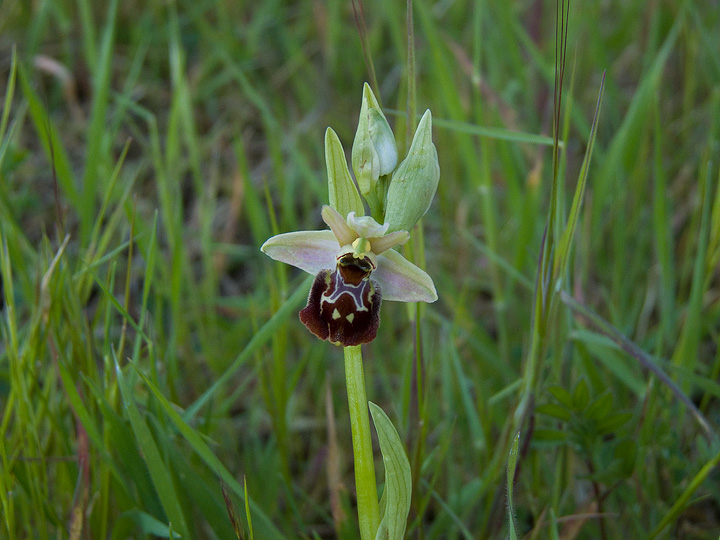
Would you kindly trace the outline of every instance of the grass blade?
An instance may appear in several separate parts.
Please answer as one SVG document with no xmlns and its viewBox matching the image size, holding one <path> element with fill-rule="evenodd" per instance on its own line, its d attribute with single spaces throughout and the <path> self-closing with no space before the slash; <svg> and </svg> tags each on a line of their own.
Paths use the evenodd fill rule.
<svg viewBox="0 0 720 540">
<path fill-rule="evenodd" d="M 555 259 L 556 268 L 554 274 L 561 279 L 565 274 L 570 252 L 571 244 L 575 234 L 580 211 L 586 188 L 588 174 L 595 141 L 597 133 L 597 127 L 604 90 L 605 82 L 605 72 L 603 72 L 597 103 L 587 147 L 581 168 L 569 216 L 568 223 L 559 240 L 558 250 L 555 253 Z"/>
<path fill-rule="evenodd" d="M 212 471 L 220 477 L 221 481 L 228 485 L 239 497 L 245 500 L 245 493 L 243 487 L 226 468 L 210 449 L 207 445 L 201 434 L 188 425 L 175 408 L 152 382 L 138 369 L 137 372 L 151 391 L 164 411 L 184 438 L 186 439 L 193 449 Z M 283 540 L 284 537 L 262 510 L 256 506 L 254 502 L 250 501 L 250 507 L 256 518 L 256 526 L 261 532 L 260 537 L 267 540 Z"/>
<path fill-rule="evenodd" d="M 709 422 L 682 390 L 647 353 L 626 337 L 615 327 L 588 308 L 578 302 L 565 291 L 561 291 L 561 300 L 574 311 L 580 314 L 587 320 L 599 331 L 617 343 L 622 349 L 633 357 L 644 367 L 656 375 L 665 385 L 669 387 L 678 399 L 683 402 L 694 416 L 709 438 L 718 438 Z"/>
<path fill-rule="evenodd" d="M 193 418 L 221 386 L 227 382 L 234 373 L 248 361 L 258 348 L 270 340 L 285 322 L 292 312 L 297 309 L 308 293 L 312 277 L 307 277 L 303 282 L 272 317 L 256 332 L 248 344 L 233 362 L 195 402 L 187 408 L 183 417 L 187 421 Z"/>
<path fill-rule="evenodd" d="M 700 227 L 698 232 L 697 249 L 694 263 L 689 301 L 682 331 L 672 357 L 672 362 L 685 368 L 690 371 L 694 370 L 698 362 L 699 347 L 703 329 L 702 314 L 704 293 L 709 284 L 705 274 L 708 248 L 712 197 L 711 190 L 711 178 L 710 163 L 708 163 L 704 180 L 701 184 L 701 206 Z M 690 387 L 688 382 L 681 381 L 681 386 L 684 392 L 689 392 Z"/>
<path fill-rule="evenodd" d="M 513 502 L 513 491 L 515 475 L 517 463 L 519 444 L 520 432 L 518 432 L 513 440 L 509 456 L 507 468 L 507 498 L 508 510 L 509 532 L 510 540 L 517 540 L 517 533 L 515 523 L 515 516 Z"/>
<path fill-rule="evenodd" d="M 651 532 L 648 538 L 652 539 L 656 537 L 685 510 L 689 500 L 692 495 L 715 469 L 720 461 L 720 452 L 717 452 L 713 458 L 708 461 L 692 479 L 687 487 L 676 501 L 668 512 Z"/>
<path fill-rule="evenodd" d="M 484 126 L 456 120 L 433 117 L 433 127 L 444 129 L 451 131 L 473 135 L 490 139 L 547 146 L 552 146 L 553 142 L 552 137 L 525 132 L 516 131 L 504 128 Z M 394 116 L 406 116 L 405 112 L 393 109 L 383 109 L 384 113 Z M 420 114 L 414 115 L 418 121 L 421 118 Z M 562 140 L 559 147 L 563 147 Z"/>
<path fill-rule="evenodd" d="M 108 142 L 106 122 L 106 113 L 110 92 L 110 78 L 112 73 L 114 32 L 117 14 L 118 0 L 111 0 L 108 6 L 107 19 L 93 80 L 93 99 L 91 113 L 91 119 L 87 134 L 87 144 L 81 203 L 76 209 L 81 218 L 81 234 L 84 241 L 88 240 L 95 221 L 94 216 L 96 209 L 95 201 L 98 195 L 98 188 L 99 180 L 102 176 L 101 163 L 105 154 L 104 149 Z"/>
<path fill-rule="evenodd" d="M 76 208 L 80 206 L 80 200 L 67 151 L 57 131 L 49 121 L 49 115 L 43 106 L 39 97 L 32 87 L 27 73 L 22 63 L 18 67 L 19 77 L 24 96 L 28 103 L 30 115 L 36 132 L 44 150 L 49 163 L 53 163 L 57 176 L 58 181 L 70 203 Z"/>
<path fill-rule="evenodd" d="M 188 539 L 192 537 L 186 523 L 183 509 L 178 496 L 172 475 L 162 458 L 161 453 L 147 423 L 141 414 L 136 404 L 132 389 L 119 364 L 118 360 L 114 355 L 115 369 L 116 375 L 121 392 L 125 409 L 140 449 L 145 459 L 149 472 L 170 524 L 174 524 L 175 530 L 179 530 L 182 537 Z"/>
<path fill-rule="evenodd" d="M 5 94 L 4 104 L 1 118 L 0 119 L 0 140 L 4 139 L 6 132 L 14 94 L 17 70 L 17 59 L 15 47 L 13 45 L 11 63 Z"/>
</svg>

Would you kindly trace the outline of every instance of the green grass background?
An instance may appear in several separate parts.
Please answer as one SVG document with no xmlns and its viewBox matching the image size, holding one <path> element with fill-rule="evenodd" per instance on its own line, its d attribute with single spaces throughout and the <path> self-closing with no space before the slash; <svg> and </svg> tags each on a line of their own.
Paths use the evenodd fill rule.
<svg viewBox="0 0 720 540">
<path fill-rule="evenodd" d="M 273 233 L 322 228 L 319 209 L 328 201 L 322 135 L 332 125 L 348 151 L 355 131 L 363 81 L 371 79 L 351 2 L 186 0 L 163 1 L 7 0 L 0 5 L 0 269 L 4 286 L 0 350 L 0 538 L 234 538 L 223 486 L 244 530 L 249 513 L 255 538 L 356 538 L 350 435 L 340 350 L 311 336 L 296 319 L 310 283 L 300 272 L 263 257 L 258 246 Z M 518 534 L 536 538 L 717 538 L 720 533 L 720 445 L 714 432 L 720 418 L 720 189 L 720 8 L 717 4 L 675 0 L 571 2 L 560 137 L 563 142 L 558 189 L 552 192 L 552 147 L 537 135 L 551 136 L 555 50 L 555 4 L 541 0 L 515 2 L 418 0 L 414 5 L 417 110 L 432 109 L 441 173 L 439 192 L 415 237 L 414 252 L 435 280 L 440 300 L 420 312 L 399 303 L 384 303 L 378 339 L 363 350 L 369 399 L 382 406 L 407 442 L 415 477 L 408 539 L 503 538 L 508 534 L 506 468 L 515 432 L 521 431 L 513 506 Z M 407 31 L 405 3 L 364 0 L 362 17 L 379 90 L 402 149 L 407 147 Z M 559 238 L 571 209 L 603 71 L 608 70 L 593 157 L 573 242 L 553 248 L 570 262 L 548 287 L 557 302 L 539 325 L 535 286 L 550 207 L 558 209 L 548 233 Z M 420 397 L 413 390 L 413 365 L 423 364 Z M 680 392 L 700 409 L 710 433 L 681 399 Z M 591 313 L 568 309 L 569 295 Z M 523 423 L 515 416 L 521 403 L 531 413 Z M 675 392 L 657 374 L 662 370 L 678 385 Z M 251 502 L 245 510 L 243 476 Z"/>
</svg>

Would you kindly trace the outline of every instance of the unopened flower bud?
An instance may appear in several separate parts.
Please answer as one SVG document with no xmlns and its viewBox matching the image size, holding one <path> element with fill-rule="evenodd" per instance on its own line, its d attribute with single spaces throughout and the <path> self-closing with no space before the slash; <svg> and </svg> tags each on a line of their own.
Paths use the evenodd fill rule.
<svg viewBox="0 0 720 540">
<path fill-rule="evenodd" d="M 380 177 L 392 173 L 397 164 L 398 156 L 394 135 L 380 106 L 369 85 L 364 83 L 362 103 L 358 126 L 355 137 L 352 150 L 352 164 L 360 192 L 367 200 L 374 214 L 380 209 L 383 193 L 378 193 L 377 184 Z"/>
</svg>

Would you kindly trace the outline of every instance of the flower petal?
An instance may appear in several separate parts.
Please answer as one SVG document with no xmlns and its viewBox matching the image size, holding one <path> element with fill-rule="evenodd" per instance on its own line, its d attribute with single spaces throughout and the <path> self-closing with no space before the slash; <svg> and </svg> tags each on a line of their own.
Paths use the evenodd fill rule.
<svg viewBox="0 0 720 540">
<path fill-rule="evenodd" d="M 336 258 L 338 250 L 338 241 L 331 230 L 324 230 L 320 231 L 302 231 L 280 234 L 272 237 L 265 242 L 261 248 L 264 253 L 275 260 L 289 264 L 313 275 L 318 274 L 321 270 L 334 269 L 337 263 Z"/>
<path fill-rule="evenodd" d="M 406 259 L 399 253 L 391 249 L 378 256 L 378 266 L 371 276 L 376 280 L 382 289 L 382 296 L 384 300 L 394 301 L 413 302 L 421 301 L 426 302 L 433 302 L 437 300 L 437 293 L 431 277 L 421 269 Z"/>
<path fill-rule="evenodd" d="M 331 206 L 326 205 L 322 207 L 321 215 L 323 220 L 330 228 L 333 232 L 340 246 L 351 244 L 358 236 L 356 232 L 348 226 L 345 219 L 336 209 Z"/>
<path fill-rule="evenodd" d="M 364 238 L 381 237 L 387 233 L 388 225 L 380 225 L 371 216 L 356 216 L 354 212 L 350 212 L 347 217 L 347 225 L 356 232 L 359 236 Z"/>
<path fill-rule="evenodd" d="M 373 252 L 378 255 L 397 245 L 406 243 L 410 237 L 408 231 L 395 231 L 384 236 L 370 239 L 371 247 Z"/>
</svg>

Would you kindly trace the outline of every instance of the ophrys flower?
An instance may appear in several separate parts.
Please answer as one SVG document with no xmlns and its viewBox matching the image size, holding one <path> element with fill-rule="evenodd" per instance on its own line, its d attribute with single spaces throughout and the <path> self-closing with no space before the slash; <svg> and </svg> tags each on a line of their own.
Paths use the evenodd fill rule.
<svg viewBox="0 0 720 540">
<path fill-rule="evenodd" d="M 345 218 L 329 205 L 322 208 L 322 218 L 331 230 L 317 231 L 300 231 L 276 235 L 265 242 L 261 250 L 273 259 L 290 264 L 316 276 L 310 292 L 307 305 L 300 313 L 300 319 L 311 332 L 321 339 L 345 346 L 359 345 L 373 340 L 377 333 L 381 300 L 412 302 L 434 302 L 438 297 L 432 280 L 429 275 L 392 248 L 407 241 L 410 235 L 405 231 L 397 231 L 387 234 L 388 225 L 380 225 L 370 216 L 357 217 L 353 211 Z"/>
</svg>

